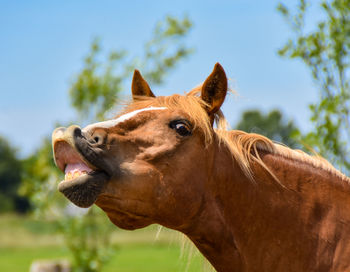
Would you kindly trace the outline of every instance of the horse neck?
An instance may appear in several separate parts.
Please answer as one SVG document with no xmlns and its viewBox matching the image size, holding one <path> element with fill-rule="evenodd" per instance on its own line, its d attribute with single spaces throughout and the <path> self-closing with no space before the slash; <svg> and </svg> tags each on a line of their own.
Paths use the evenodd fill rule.
<svg viewBox="0 0 350 272">
<path fill-rule="evenodd" d="M 260 153 L 261 157 L 265 164 L 275 175 L 279 182 L 257 163 L 251 165 L 255 181 L 248 179 L 237 164 L 233 160 L 231 154 L 223 147 L 218 146 L 214 152 L 213 167 L 208 180 L 208 192 L 206 196 L 206 206 L 203 210 L 201 219 L 195 231 L 188 235 L 202 252 L 218 271 L 237 271 L 255 269 L 260 266 L 262 271 L 269 271 L 274 266 L 276 270 L 288 266 L 297 271 L 306 270 L 305 267 L 330 267 L 336 258 L 347 265 L 348 258 L 343 259 L 338 253 L 340 249 L 348 257 L 350 253 L 350 249 L 347 242 L 350 236 L 345 226 L 350 225 L 350 200 L 350 184 L 333 173 L 296 161 L 272 154 Z M 281 256 L 283 252 L 288 254 Z"/>
<path fill-rule="evenodd" d="M 193 242 L 214 267 L 218 271 L 230 271 L 230 269 L 234 269 L 239 272 L 243 267 L 242 257 L 235 240 L 234 227 L 231 221 L 231 217 L 235 215 L 237 211 L 234 200 L 242 189 L 240 186 L 249 184 L 248 180 L 235 162 L 229 150 L 224 145 L 218 144 L 208 150 L 207 157 L 209 162 L 208 169 L 208 178 L 206 182 L 206 193 L 203 198 L 203 203 L 201 212 L 193 221 L 189 229 L 183 231 Z M 238 179 L 238 183 L 233 182 Z"/>
</svg>

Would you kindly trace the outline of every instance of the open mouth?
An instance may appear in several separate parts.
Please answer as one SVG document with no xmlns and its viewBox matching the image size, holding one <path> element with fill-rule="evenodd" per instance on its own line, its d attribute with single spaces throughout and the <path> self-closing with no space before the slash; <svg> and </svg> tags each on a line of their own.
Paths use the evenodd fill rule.
<svg viewBox="0 0 350 272">
<path fill-rule="evenodd" d="M 102 167 L 97 167 L 93 162 L 99 165 L 103 165 L 102 158 L 99 159 L 94 150 L 86 139 L 82 136 L 80 128 L 76 127 L 69 127 L 68 129 L 62 128 L 56 129 L 53 133 L 52 140 L 55 162 L 61 171 L 65 173 L 65 179 L 59 183 L 58 188 L 70 201 L 80 207 L 90 207 L 97 199 L 109 178 L 108 174 L 104 171 Z"/>
</svg>

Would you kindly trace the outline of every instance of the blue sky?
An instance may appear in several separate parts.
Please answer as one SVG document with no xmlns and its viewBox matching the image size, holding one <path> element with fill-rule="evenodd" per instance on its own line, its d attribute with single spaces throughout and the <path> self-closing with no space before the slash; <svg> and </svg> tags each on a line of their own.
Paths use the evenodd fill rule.
<svg viewBox="0 0 350 272">
<path fill-rule="evenodd" d="M 165 85 L 153 89 L 156 94 L 165 95 L 188 90 L 202 82 L 208 76 L 216 62 L 221 63 L 230 79 L 230 85 L 238 92 L 240 96 L 229 96 L 223 107 L 224 113 L 232 125 L 236 123 L 243 110 L 257 108 L 267 111 L 276 108 L 282 110 L 288 118 L 292 118 L 301 129 L 305 131 L 312 129 L 309 119 L 310 114 L 307 105 L 317 99 L 317 91 L 313 84 L 309 72 L 302 63 L 280 58 L 277 54 L 277 49 L 282 46 L 291 35 L 290 30 L 276 10 L 277 1 L 268 0 L 262 1 L 239 0 L 221 1 L 208 0 L 196 1 L 82 1 L 0 1 L 0 134 L 9 139 L 14 146 L 18 147 L 22 156 L 27 155 L 38 147 L 45 136 L 50 134 L 56 121 L 66 122 L 74 118 L 74 112 L 69 105 L 68 90 L 72 81 L 82 66 L 82 62 L 94 37 L 100 37 L 105 52 L 111 49 L 127 49 L 133 56 L 142 53 L 143 44 L 151 37 L 151 32 L 156 22 L 168 15 L 180 16 L 187 14 L 193 22 L 194 26 L 187 41 L 188 45 L 194 47 L 196 51 L 191 57 L 181 63 L 175 71 L 171 73 Z M 129 95 L 130 87 L 125 85 L 124 96 Z"/>
</svg>

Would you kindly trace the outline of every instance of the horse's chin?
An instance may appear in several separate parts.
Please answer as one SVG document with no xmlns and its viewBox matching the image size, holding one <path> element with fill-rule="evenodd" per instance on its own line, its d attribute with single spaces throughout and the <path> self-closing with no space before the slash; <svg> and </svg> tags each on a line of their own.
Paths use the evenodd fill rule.
<svg viewBox="0 0 350 272">
<path fill-rule="evenodd" d="M 153 220 L 146 216 L 138 215 L 128 212 L 119 210 L 114 207 L 112 209 L 111 206 L 105 201 L 109 199 L 108 198 L 104 198 L 103 193 L 97 200 L 95 204 L 101 208 L 107 215 L 111 222 L 118 227 L 122 229 L 129 230 L 133 230 L 142 228 L 146 227 L 151 224 L 155 223 Z"/>
<path fill-rule="evenodd" d="M 108 175 L 102 171 L 92 171 L 92 172 L 82 175 L 71 180 L 65 180 L 60 182 L 58 186 L 59 191 L 65 195 L 71 202 L 80 207 L 85 208 L 89 207 L 94 204 L 98 197 L 101 193 L 105 185 L 109 179 Z"/>
<path fill-rule="evenodd" d="M 124 219 L 120 218 L 112 217 L 108 215 L 109 218 L 112 223 L 118 227 L 125 230 L 133 230 L 142 228 L 146 227 L 151 224 L 150 222 L 138 219 L 133 219 L 129 217 L 123 218 Z"/>
</svg>

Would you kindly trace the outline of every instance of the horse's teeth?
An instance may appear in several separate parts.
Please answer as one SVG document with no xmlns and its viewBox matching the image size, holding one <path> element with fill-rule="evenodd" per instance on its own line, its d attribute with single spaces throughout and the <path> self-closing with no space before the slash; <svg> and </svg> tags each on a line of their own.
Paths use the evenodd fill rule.
<svg viewBox="0 0 350 272">
<path fill-rule="evenodd" d="M 70 172 L 65 175 L 65 180 L 71 180 L 72 178 L 72 173 Z"/>
<path fill-rule="evenodd" d="M 65 178 L 66 181 L 69 181 L 74 179 L 80 176 L 88 173 L 88 172 L 84 170 L 85 171 L 78 171 L 70 172 L 66 173 Z"/>
</svg>

